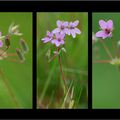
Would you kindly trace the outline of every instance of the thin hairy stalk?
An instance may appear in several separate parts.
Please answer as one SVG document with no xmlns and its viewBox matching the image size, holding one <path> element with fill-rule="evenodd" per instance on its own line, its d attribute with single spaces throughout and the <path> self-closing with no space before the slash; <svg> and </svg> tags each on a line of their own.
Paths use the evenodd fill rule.
<svg viewBox="0 0 120 120">
<path fill-rule="evenodd" d="M 64 73 L 62 68 L 62 64 L 60 55 L 58 55 L 58 60 L 60 68 L 60 72 L 61 72 L 62 79 L 64 83 L 66 90 L 68 90 L 67 84 L 65 78 Z M 59 48 L 57 50 L 59 53 Z"/>
<path fill-rule="evenodd" d="M 6 47 L 6 49 L 1 53 L 0 54 L 1 57 L 9 48 L 9 47 L 10 46 Z"/>
<path fill-rule="evenodd" d="M 8 53 L 7 56 L 17 56 L 16 53 Z"/>
<path fill-rule="evenodd" d="M 117 52 L 115 42 L 113 38 L 111 38 L 112 40 L 112 45 L 114 52 L 115 57 L 117 54 Z"/>
<path fill-rule="evenodd" d="M 0 74 L 4 83 L 5 86 L 10 96 L 18 109 L 20 106 L 14 94 L 13 93 L 13 92 L 6 78 L 5 77 L 4 72 L 3 74 L 2 70 L 0 70 Z"/>
<path fill-rule="evenodd" d="M 110 60 L 97 60 L 93 61 L 93 63 L 110 63 L 112 61 Z"/>
<path fill-rule="evenodd" d="M 54 54 L 49 60 L 48 62 L 51 62 L 57 55 L 58 54 Z"/>
<path fill-rule="evenodd" d="M 109 59 L 113 59 L 112 54 L 110 52 L 109 48 L 107 47 L 102 39 L 100 39 L 100 41 L 102 44 L 108 56 L 109 57 L 111 58 Z"/>
<path fill-rule="evenodd" d="M 20 61 L 16 59 L 6 58 L 3 59 L 11 62 L 19 63 L 23 63 L 23 61 Z"/>
</svg>

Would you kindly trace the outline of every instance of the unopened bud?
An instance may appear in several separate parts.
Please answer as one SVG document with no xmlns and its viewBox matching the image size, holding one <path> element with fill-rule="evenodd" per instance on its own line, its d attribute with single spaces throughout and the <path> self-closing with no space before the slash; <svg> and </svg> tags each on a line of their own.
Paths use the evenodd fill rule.
<svg viewBox="0 0 120 120">
<path fill-rule="evenodd" d="M 8 34 L 5 38 L 5 44 L 8 48 L 10 45 L 10 36 Z"/>
<path fill-rule="evenodd" d="M 23 54 L 19 48 L 16 48 L 16 52 L 21 62 L 22 60 L 22 63 L 25 59 Z"/>
<path fill-rule="evenodd" d="M 20 44 L 25 54 L 26 53 L 30 50 L 29 49 L 28 46 L 24 39 L 20 39 Z"/>
</svg>

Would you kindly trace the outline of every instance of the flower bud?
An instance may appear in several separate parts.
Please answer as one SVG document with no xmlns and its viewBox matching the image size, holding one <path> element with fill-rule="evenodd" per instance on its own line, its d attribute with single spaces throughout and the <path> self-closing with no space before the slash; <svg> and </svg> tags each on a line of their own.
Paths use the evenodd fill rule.
<svg viewBox="0 0 120 120">
<path fill-rule="evenodd" d="M 23 62 L 25 59 L 22 52 L 21 52 L 19 48 L 16 48 L 16 52 L 21 62 Z"/>
<path fill-rule="evenodd" d="M 7 35 L 5 37 L 5 44 L 8 48 L 10 45 L 10 37 L 11 36 Z"/>
<path fill-rule="evenodd" d="M 30 50 L 29 49 L 28 46 L 24 39 L 20 39 L 20 44 L 25 54 L 26 53 Z"/>
</svg>

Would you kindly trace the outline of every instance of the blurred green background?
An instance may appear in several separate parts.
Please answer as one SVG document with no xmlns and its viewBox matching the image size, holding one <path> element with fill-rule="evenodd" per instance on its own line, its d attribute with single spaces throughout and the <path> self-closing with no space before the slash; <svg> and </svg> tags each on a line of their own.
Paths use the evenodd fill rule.
<svg viewBox="0 0 120 120">
<path fill-rule="evenodd" d="M 66 36 L 65 41 L 65 47 L 67 52 L 66 54 L 62 53 L 62 57 L 63 71 L 64 71 L 66 80 L 68 84 L 73 80 L 74 84 L 73 85 L 75 89 L 74 90 L 74 98 L 75 104 L 74 108 L 87 108 L 87 88 L 88 72 L 87 74 L 88 66 L 88 14 L 83 12 L 76 13 L 68 12 L 65 13 L 61 12 L 50 12 L 48 13 L 42 12 L 37 14 L 37 96 L 40 102 L 42 103 L 44 107 L 49 108 L 61 108 L 61 105 L 63 100 L 65 96 L 63 90 L 64 87 L 63 82 L 60 76 L 60 72 L 58 62 L 58 58 L 55 58 L 52 62 L 48 63 L 48 61 L 45 55 L 48 49 L 52 49 L 52 53 L 54 49 L 52 45 L 48 43 L 49 44 L 46 44 L 42 43 L 41 39 L 46 36 L 46 32 L 47 30 L 51 31 L 57 27 L 56 22 L 57 20 L 72 21 L 79 20 L 79 24 L 78 27 L 81 31 L 82 32 L 79 36 L 77 33 L 77 37 L 74 39 L 70 36 Z"/>
<path fill-rule="evenodd" d="M 13 22 L 20 25 L 20 32 L 24 33 L 23 34 L 22 38 L 24 38 L 27 43 L 29 47 L 29 51 L 25 56 L 26 59 L 24 63 L 20 64 L 20 63 L 11 62 L 7 60 L 0 60 L 0 70 L 2 70 L 15 96 L 20 106 L 20 108 L 32 108 L 32 13 L 24 12 L 25 13 L 19 12 L 8 12 L 10 13 L 4 12 L 0 12 L 0 30 L 4 36 L 5 35 L 6 35 L 8 31 L 8 28 L 12 22 Z M 14 101 L 11 98 L 7 90 L 1 77 L 0 78 L 0 108 L 16 108 Z M 19 41 L 20 37 L 16 36 L 15 36 L 11 38 L 11 46 L 9 50 L 8 49 L 8 53 L 15 53 L 15 49 L 18 48 L 20 48 Z M 9 57 L 9 59 L 12 59 L 14 57 Z M 17 57 L 16 58 L 19 60 Z"/>
<path fill-rule="evenodd" d="M 93 78 L 93 87 L 92 92 L 93 90 L 93 97 L 92 95 L 93 101 L 93 108 L 120 108 L 120 70 L 119 72 L 117 67 L 106 63 L 95 63 L 97 64 L 93 64 L 93 72 L 92 70 Z M 117 46 L 117 41 L 120 40 L 120 13 L 93 13 L 93 17 L 92 26 L 93 27 L 92 31 L 95 33 L 100 30 L 99 23 L 98 23 L 100 19 L 106 20 L 106 21 L 110 19 L 113 20 L 114 26 L 113 35 L 112 39 L 110 38 L 105 39 L 104 41 L 105 43 L 109 48 L 113 56 L 115 57 L 115 51 L 112 45 L 113 45 L 112 42 L 114 41 Z M 99 49 L 98 56 L 99 56 L 98 60 L 110 60 L 107 56 L 105 51 L 103 48 L 102 44 L 99 42 L 97 42 L 94 47 L 97 46 Z M 93 57 L 95 55 L 94 53 Z M 112 40 L 113 38 L 113 41 Z"/>
</svg>

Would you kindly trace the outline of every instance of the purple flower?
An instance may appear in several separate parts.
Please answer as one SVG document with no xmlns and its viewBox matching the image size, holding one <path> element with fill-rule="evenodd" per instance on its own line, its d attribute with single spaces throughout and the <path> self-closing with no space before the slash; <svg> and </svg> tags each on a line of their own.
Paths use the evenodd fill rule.
<svg viewBox="0 0 120 120">
<path fill-rule="evenodd" d="M 53 33 L 48 31 L 47 32 L 47 36 L 43 38 L 42 39 L 43 43 L 46 43 L 51 41 L 53 37 Z"/>
<path fill-rule="evenodd" d="M 64 40 L 65 34 L 57 33 L 55 35 L 56 38 L 51 41 L 51 43 L 56 45 L 58 47 L 62 44 L 64 44 Z"/>
<path fill-rule="evenodd" d="M 0 42 L 0 49 L 3 45 L 3 43 L 1 39 Z"/>
<path fill-rule="evenodd" d="M 3 45 L 3 43 L 1 39 L 0 42 L 0 49 Z M 0 32 L 0 38 L 2 36 L 2 32 Z"/>
<path fill-rule="evenodd" d="M 104 20 L 100 20 L 99 23 L 100 26 L 102 30 L 101 30 L 96 33 L 96 37 L 99 37 L 104 39 L 108 37 L 112 37 L 113 23 L 113 21 L 112 20 L 108 20 L 106 23 Z"/>
<path fill-rule="evenodd" d="M 55 33 L 68 34 L 68 27 L 67 29 L 68 25 L 68 22 L 63 22 L 59 20 L 58 19 L 57 24 L 58 28 L 55 29 L 51 32 Z"/>
<path fill-rule="evenodd" d="M 79 21 L 77 20 L 73 22 L 70 22 L 69 24 L 69 28 L 68 35 L 70 35 L 70 33 L 73 37 L 74 39 L 76 37 L 76 33 L 79 34 L 82 32 L 77 28 L 76 27 L 79 23 Z"/>
</svg>

